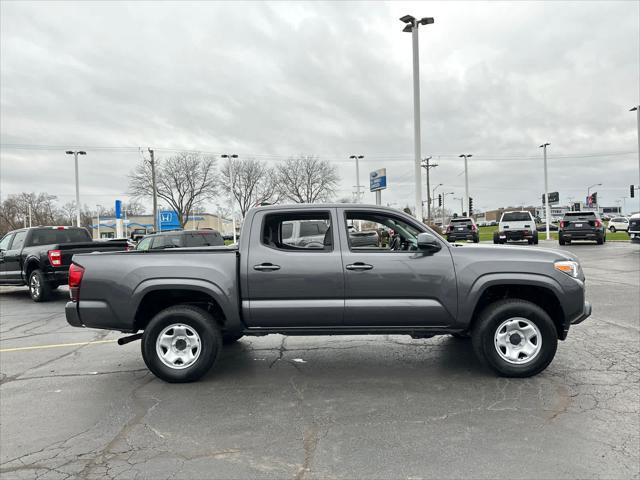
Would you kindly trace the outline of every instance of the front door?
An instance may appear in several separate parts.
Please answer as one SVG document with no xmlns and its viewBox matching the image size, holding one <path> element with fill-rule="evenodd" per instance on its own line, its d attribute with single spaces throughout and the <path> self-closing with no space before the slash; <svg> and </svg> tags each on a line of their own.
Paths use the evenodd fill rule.
<svg viewBox="0 0 640 480">
<path fill-rule="evenodd" d="M 27 233 L 27 230 L 22 230 L 15 233 L 14 237 L 7 251 L 4 252 L 4 258 L 5 280 L 13 282 L 22 282 L 21 255 Z M 25 283 L 29 279 L 24 279 Z"/>
<path fill-rule="evenodd" d="M 11 233 L 4 236 L 0 242 L 0 282 L 4 283 L 8 282 L 8 271 L 6 259 L 6 254 L 10 246 L 12 240 L 14 236 L 14 233 Z"/>
<path fill-rule="evenodd" d="M 392 327 L 417 326 L 432 327 L 447 326 L 452 324 L 457 312 L 457 290 L 452 260 L 449 250 L 443 243 L 443 248 L 436 252 L 418 251 L 416 243 L 417 234 L 425 230 L 417 224 L 399 215 L 372 210 L 352 211 L 346 209 L 341 212 L 341 235 L 343 247 L 343 263 L 345 278 L 345 326 L 371 326 Z"/>
<path fill-rule="evenodd" d="M 246 267 L 247 285 L 247 299 L 243 303 L 244 317 L 250 327 L 272 328 L 277 327 L 317 327 L 342 325 L 344 308 L 344 279 L 338 237 L 335 226 L 335 209 L 312 209 L 270 212 L 264 211 L 255 214 L 250 230 L 250 245 Z"/>
</svg>

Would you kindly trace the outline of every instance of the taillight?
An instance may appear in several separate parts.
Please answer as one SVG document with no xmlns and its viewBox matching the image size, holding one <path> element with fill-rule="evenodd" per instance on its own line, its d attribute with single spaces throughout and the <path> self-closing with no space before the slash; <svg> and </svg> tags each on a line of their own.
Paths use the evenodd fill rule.
<svg viewBox="0 0 640 480">
<path fill-rule="evenodd" d="M 73 302 L 79 302 L 79 294 L 80 286 L 85 269 L 77 264 L 72 263 L 69 269 L 69 275 L 68 286 L 69 284 L 70 297 Z"/>
<path fill-rule="evenodd" d="M 565 223 L 564 221 L 560 221 L 559 226 L 560 228 L 564 228 L 565 227 Z"/>
<path fill-rule="evenodd" d="M 59 250 L 49 250 L 48 253 L 48 257 L 51 265 L 55 267 L 63 265 L 62 264 L 62 258 L 61 251 Z"/>
<path fill-rule="evenodd" d="M 600 220 L 596 219 L 595 222 L 595 226 L 596 228 L 600 228 L 602 226 L 602 222 L 601 224 Z"/>
<path fill-rule="evenodd" d="M 477 227 L 476 225 L 472 225 L 472 231 L 475 231 L 473 232 L 477 231 Z"/>
<path fill-rule="evenodd" d="M 447 232 L 449 232 L 453 231 L 453 226 L 451 225 L 450 224 L 447 228 Z"/>
</svg>

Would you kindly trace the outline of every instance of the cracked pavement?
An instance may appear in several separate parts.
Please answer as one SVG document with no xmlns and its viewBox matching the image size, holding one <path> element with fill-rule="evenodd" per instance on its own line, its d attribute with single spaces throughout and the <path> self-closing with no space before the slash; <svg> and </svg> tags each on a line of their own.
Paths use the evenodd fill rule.
<svg viewBox="0 0 640 480">
<path fill-rule="evenodd" d="M 560 342 L 555 360 L 546 371 L 530 379 L 501 379 L 478 365 L 468 341 L 445 336 L 415 341 L 406 336 L 264 337 L 246 338 L 225 349 L 214 369 L 200 382 L 181 385 L 165 384 L 146 371 L 137 341 L 124 346 L 106 343 L 0 353 L 0 475 L 3 479 L 252 478 L 294 479 L 335 478 L 640 478 L 640 246 L 614 242 L 603 245 L 573 245 L 566 247 L 581 259 L 587 278 L 587 297 L 593 304 L 593 316 L 571 330 L 567 341 Z M 65 323 L 63 308 L 69 293 L 62 287 L 51 303 L 31 303 L 25 288 L 0 288 L 0 349 L 115 339 L 116 333 L 72 328 Z"/>
</svg>

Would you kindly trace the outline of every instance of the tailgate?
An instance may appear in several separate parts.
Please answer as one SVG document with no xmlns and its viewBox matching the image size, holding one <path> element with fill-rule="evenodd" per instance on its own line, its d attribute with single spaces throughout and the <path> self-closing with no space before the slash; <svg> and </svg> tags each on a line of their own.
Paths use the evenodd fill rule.
<svg viewBox="0 0 640 480">
<path fill-rule="evenodd" d="M 595 229 L 595 219 L 586 217 L 588 218 L 578 218 L 567 220 L 565 220 L 565 230 L 584 231 L 589 231 Z"/>
<path fill-rule="evenodd" d="M 96 252 L 105 252 L 126 251 L 126 240 L 122 244 L 113 242 L 91 242 L 73 243 L 57 245 L 55 249 L 60 250 L 62 255 L 62 267 L 68 267 L 72 262 L 72 257 L 77 254 L 91 253 Z"/>
</svg>

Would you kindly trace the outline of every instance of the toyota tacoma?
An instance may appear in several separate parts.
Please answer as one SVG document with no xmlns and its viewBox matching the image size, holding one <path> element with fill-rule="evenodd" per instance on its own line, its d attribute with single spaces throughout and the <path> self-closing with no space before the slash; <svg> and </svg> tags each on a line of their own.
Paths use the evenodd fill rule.
<svg viewBox="0 0 640 480">
<path fill-rule="evenodd" d="M 197 247 L 74 256 L 69 276 L 71 301 L 66 304 L 66 318 L 72 326 L 116 330 L 130 335 L 119 340 L 121 344 L 141 338 L 142 356 L 150 371 L 167 382 L 196 381 L 212 367 L 224 346 L 242 337 L 273 334 L 296 335 L 319 335 L 406 334 L 418 339 L 447 334 L 470 338 L 477 357 L 502 376 L 527 377 L 543 371 L 555 356 L 558 340 L 565 340 L 571 325 L 580 323 L 591 314 L 591 304 L 585 300 L 585 278 L 578 261 L 571 253 L 552 250 L 450 244 L 415 218 L 391 208 L 360 205 L 331 204 L 323 205 L 287 205 L 258 207 L 248 212 L 237 249 L 222 247 Z M 325 232 L 320 240 L 299 246 L 285 240 L 290 224 L 312 222 Z M 393 231 L 392 241 L 361 245 L 349 233 L 352 224 Z"/>
</svg>

